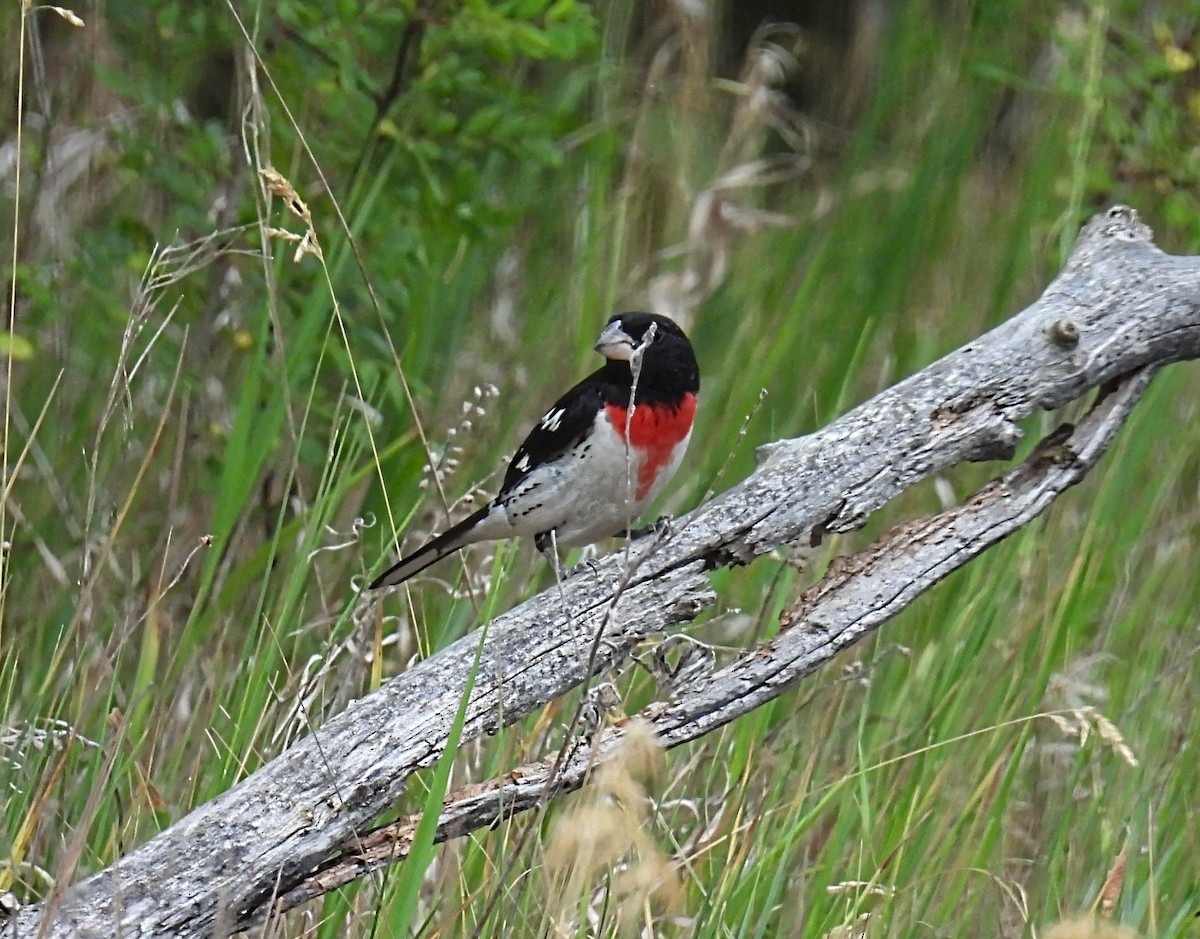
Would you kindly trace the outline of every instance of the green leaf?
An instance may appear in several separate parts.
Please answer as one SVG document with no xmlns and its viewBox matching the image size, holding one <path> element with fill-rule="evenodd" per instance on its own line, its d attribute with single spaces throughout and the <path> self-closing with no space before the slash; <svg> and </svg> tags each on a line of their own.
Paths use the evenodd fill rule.
<svg viewBox="0 0 1200 939">
<path fill-rule="evenodd" d="M 34 347 L 30 341 L 11 332 L 0 332 L 0 356 L 20 361 L 25 361 L 31 359 L 34 353 Z"/>
<path fill-rule="evenodd" d="M 421 889 L 428 868 L 434 857 L 434 838 L 447 791 L 465 720 L 467 708 L 473 688 L 487 633 L 486 625 L 480 631 L 475 660 L 449 733 L 445 750 L 435 769 L 407 858 L 401 869 L 395 897 L 396 909 L 400 917 L 410 925 L 416 922 Z M 405 927 L 395 934 L 404 936 L 409 929 Z"/>
</svg>

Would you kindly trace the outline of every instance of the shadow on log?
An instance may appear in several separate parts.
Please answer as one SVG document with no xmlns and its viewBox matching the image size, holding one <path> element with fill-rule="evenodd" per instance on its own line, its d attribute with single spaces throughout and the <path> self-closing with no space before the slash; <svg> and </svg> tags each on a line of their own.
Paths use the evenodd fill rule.
<svg viewBox="0 0 1200 939">
<path fill-rule="evenodd" d="M 1019 420 L 1102 389 L 1078 426 L 1063 426 L 1038 443 L 1030 456 L 953 509 L 895 528 L 862 553 L 841 560 L 786 613 L 782 632 L 721 669 L 699 677 L 641 713 L 668 748 L 692 741 L 768 701 L 899 612 L 924 591 L 1035 517 L 1091 469 L 1110 444 L 1159 367 L 1200 356 L 1200 258 L 1166 256 L 1130 208 L 1116 207 L 1088 222 L 1066 267 L 1037 302 L 995 329 L 865 403 L 815 434 L 763 447 L 761 466 L 746 480 L 684 517 L 663 538 L 641 540 L 505 614 L 362 698 L 241 783 L 90 878 L 9 917 L 5 936 L 212 936 L 238 931 L 405 856 L 418 820 L 412 817 L 364 835 L 404 790 L 408 776 L 441 758 L 473 670 L 475 678 L 462 729 L 462 742 L 496 731 L 621 663 L 640 640 L 687 622 L 716 601 L 705 572 L 716 566 L 745 563 L 782 545 L 813 543 L 828 533 L 851 531 L 905 488 L 964 461 L 1009 459 L 1020 439 Z M 616 725 L 575 741 L 568 751 L 449 795 L 437 824 L 436 840 L 453 838 L 582 786 L 590 768 L 620 745 L 624 726 Z"/>
</svg>

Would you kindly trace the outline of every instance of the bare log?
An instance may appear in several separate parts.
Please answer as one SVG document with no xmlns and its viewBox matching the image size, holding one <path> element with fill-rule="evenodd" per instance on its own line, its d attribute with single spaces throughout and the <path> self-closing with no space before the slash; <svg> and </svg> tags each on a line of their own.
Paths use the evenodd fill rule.
<svg viewBox="0 0 1200 939">
<path fill-rule="evenodd" d="M 925 590 L 1037 516 L 1062 492 L 1079 482 L 1106 451 L 1158 368 L 1148 365 L 1126 377 L 1075 427 L 1065 425 L 1046 437 L 1021 465 L 985 486 L 962 505 L 890 531 L 867 550 L 842 561 L 783 616 L 782 633 L 718 671 L 677 693 L 669 703 L 656 703 L 603 731 L 598 737 L 551 758 L 510 771 L 504 777 L 466 787 L 447 796 L 434 839 L 442 842 L 544 804 L 551 798 L 583 787 L 590 771 L 618 748 L 631 719 L 646 721 L 667 749 L 690 742 L 781 695 L 792 685 L 883 624 Z M 408 856 L 420 818 L 412 815 L 364 835 L 344 854 L 333 859 L 242 925 L 254 925 Z"/>
<path fill-rule="evenodd" d="M 288 906 L 334 869 L 329 863 L 392 804 L 410 774 L 439 760 L 478 653 L 479 663 L 463 729 L 464 742 L 509 724 L 620 662 L 640 639 L 688 621 L 715 601 L 704 571 L 716 565 L 749 562 L 766 551 L 860 526 L 870 514 L 912 484 L 961 462 L 1009 458 L 1021 434 L 1016 423 L 1041 408 L 1056 408 L 1102 385 L 1117 386 L 1077 427 L 1051 436 L 1030 458 L 955 509 L 892 531 L 866 552 L 837 566 L 792 612 L 792 628 L 646 714 L 667 746 L 694 739 L 772 697 L 899 611 L 932 584 L 1026 522 L 1094 465 L 1158 366 L 1200 356 L 1200 258 L 1162 254 L 1132 210 L 1118 206 L 1087 224 L 1066 267 L 1036 303 L 994 330 L 860 406 L 815 434 L 771 445 L 760 468 L 743 482 L 680 520 L 665 540 L 640 542 L 526 603 L 385 684 L 230 790 L 92 877 L 66 890 L 52 911 L 34 905 L 9 918 L 9 936 L 111 936 L 119 932 L 158 936 L 209 936 L 216 927 L 246 925 L 278 898 Z M 499 806 L 531 807 L 553 790 L 581 785 L 589 761 L 605 757 L 622 733 L 615 727 L 563 759 L 552 781 L 550 762 L 528 767 L 449 801 L 438 832 L 446 838 L 498 818 Z M 381 859 L 341 860 L 360 872 Z M 374 838 L 395 855 L 394 831 Z"/>
</svg>

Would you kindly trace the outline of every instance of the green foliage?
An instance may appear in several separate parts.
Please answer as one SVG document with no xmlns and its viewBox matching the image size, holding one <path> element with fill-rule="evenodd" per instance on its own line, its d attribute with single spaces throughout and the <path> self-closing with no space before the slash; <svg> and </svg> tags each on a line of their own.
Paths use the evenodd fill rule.
<svg viewBox="0 0 1200 939">
<path fill-rule="evenodd" d="M 1166 246 L 1197 252 L 1197 5 L 1150 14 L 1118 1 L 1054 12 L 1026 0 L 959 6 L 921 2 L 897 6 L 861 62 L 828 82 L 828 111 L 797 116 L 779 102 L 750 121 L 753 80 L 713 82 L 713 24 L 639 14 L 564 0 L 368 3 L 292 0 L 262 7 L 118 1 L 77 33 L 45 8 L 34 14 L 48 64 L 43 79 L 27 73 L 23 139 L 21 205 L 8 185 L 0 216 L 17 235 L 16 302 L 0 354 L 11 359 L 8 472 L 21 461 L 4 514 L 7 555 L 0 638 L 0 828 L 11 848 L 3 876 L 35 898 L 71 852 L 58 832 L 79 833 L 77 876 L 100 868 L 256 768 L 353 699 L 550 580 L 528 547 L 470 553 L 368 611 L 351 585 L 381 565 L 405 530 L 410 546 L 491 475 L 541 406 L 589 366 L 587 343 L 612 309 L 645 305 L 652 280 L 720 270 L 691 325 L 705 375 L 704 404 L 687 467 L 665 508 L 683 511 L 751 471 L 755 444 L 813 429 L 1012 314 L 1052 278 L 1080 222 L 1113 200 L 1135 204 Z M 669 759 L 651 833 L 676 860 L 685 891 L 674 909 L 648 907 L 662 935 L 910 935 L 916 932 L 1029 934 L 1064 912 L 1088 908 L 1122 848 L 1129 863 L 1115 915 L 1149 934 L 1186 936 L 1194 907 L 1196 696 L 1196 505 L 1195 377 L 1182 365 L 1161 375 L 1113 454 L 1077 492 L 793 693 Z M 380 876 L 325 902 L 322 935 L 584 932 L 554 918 L 539 869 L 546 832 L 563 817 L 553 808 L 459 840 L 403 883 Z M 772 635 L 781 613 L 830 558 L 802 573 L 773 559 L 712 575 L 723 606 L 694 632 L 728 654 Z M 564 701 L 416 779 L 396 812 L 428 810 L 446 786 L 501 775 L 559 743 Z M 320 258 L 265 228 L 304 235 L 308 225 L 260 185 L 266 167 L 278 169 L 309 208 Z M 829 551 L 851 551 L 874 532 L 938 506 L 920 487 Z M 751 220 L 765 207 L 793 222 L 713 224 L 692 209 L 715 191 Z M 745 185 L 746 165 L 809 141 L 781 182 Z M 602 884 L 570 909 L 594 902 L 603 935 L 620 933 L 621 912 Z M 619 681 L 627 712 L 659 693 L 636 671 Z M 941 481 L 961 497 L 998 470 L 983 465 Z M 1029 420 L 1031 439 L 1060 420 Z M 15 64 L 1 79 L 16 101 Z"/>
<path fill-rule="evenodd" d="M 1122 26 L 1110 48 L 1114 67 L 1104 83 L 1098 144 L 1106 158 L 1094 161 L 1087 179 L 1096 199 L 1124 200 L 1127 193 L 1142 191 L 1153 193 L 1158 205 L 1157 213 L 1180 240 L 1163 245 L 1194 252 L 1200 243 L 1200 151 L 1195 144 L 1200 118 L 1200 36 L 1186 22 L 1160 15 L 1154 18 L 1149 31 Z"/>
</svg>

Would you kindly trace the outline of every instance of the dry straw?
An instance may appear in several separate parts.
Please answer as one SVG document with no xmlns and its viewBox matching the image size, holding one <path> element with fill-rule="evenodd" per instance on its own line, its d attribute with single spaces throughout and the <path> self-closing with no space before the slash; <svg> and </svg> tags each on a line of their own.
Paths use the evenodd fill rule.
<svg viewBox="0 0 1200 939">
<path fill-rule="evenodd" d="M 595 771 L 594 784 L 581 793 L 575 804 L 556 821 L 545 850 L 545 869 L 556 930 L 559 935 L 576 935 L 581 917 L 593 928 L 600 926 L 607 910 L 616 910 L 618 928 L 627 933 L 677 908 L 684 891 L 677 867 L 658 845 L 651 830 L 653 807 L 648 787 L 663 771 L 663 750 L 648 723 L 636 720 L 627 727 L 620 749 Z"/>
</svg>

